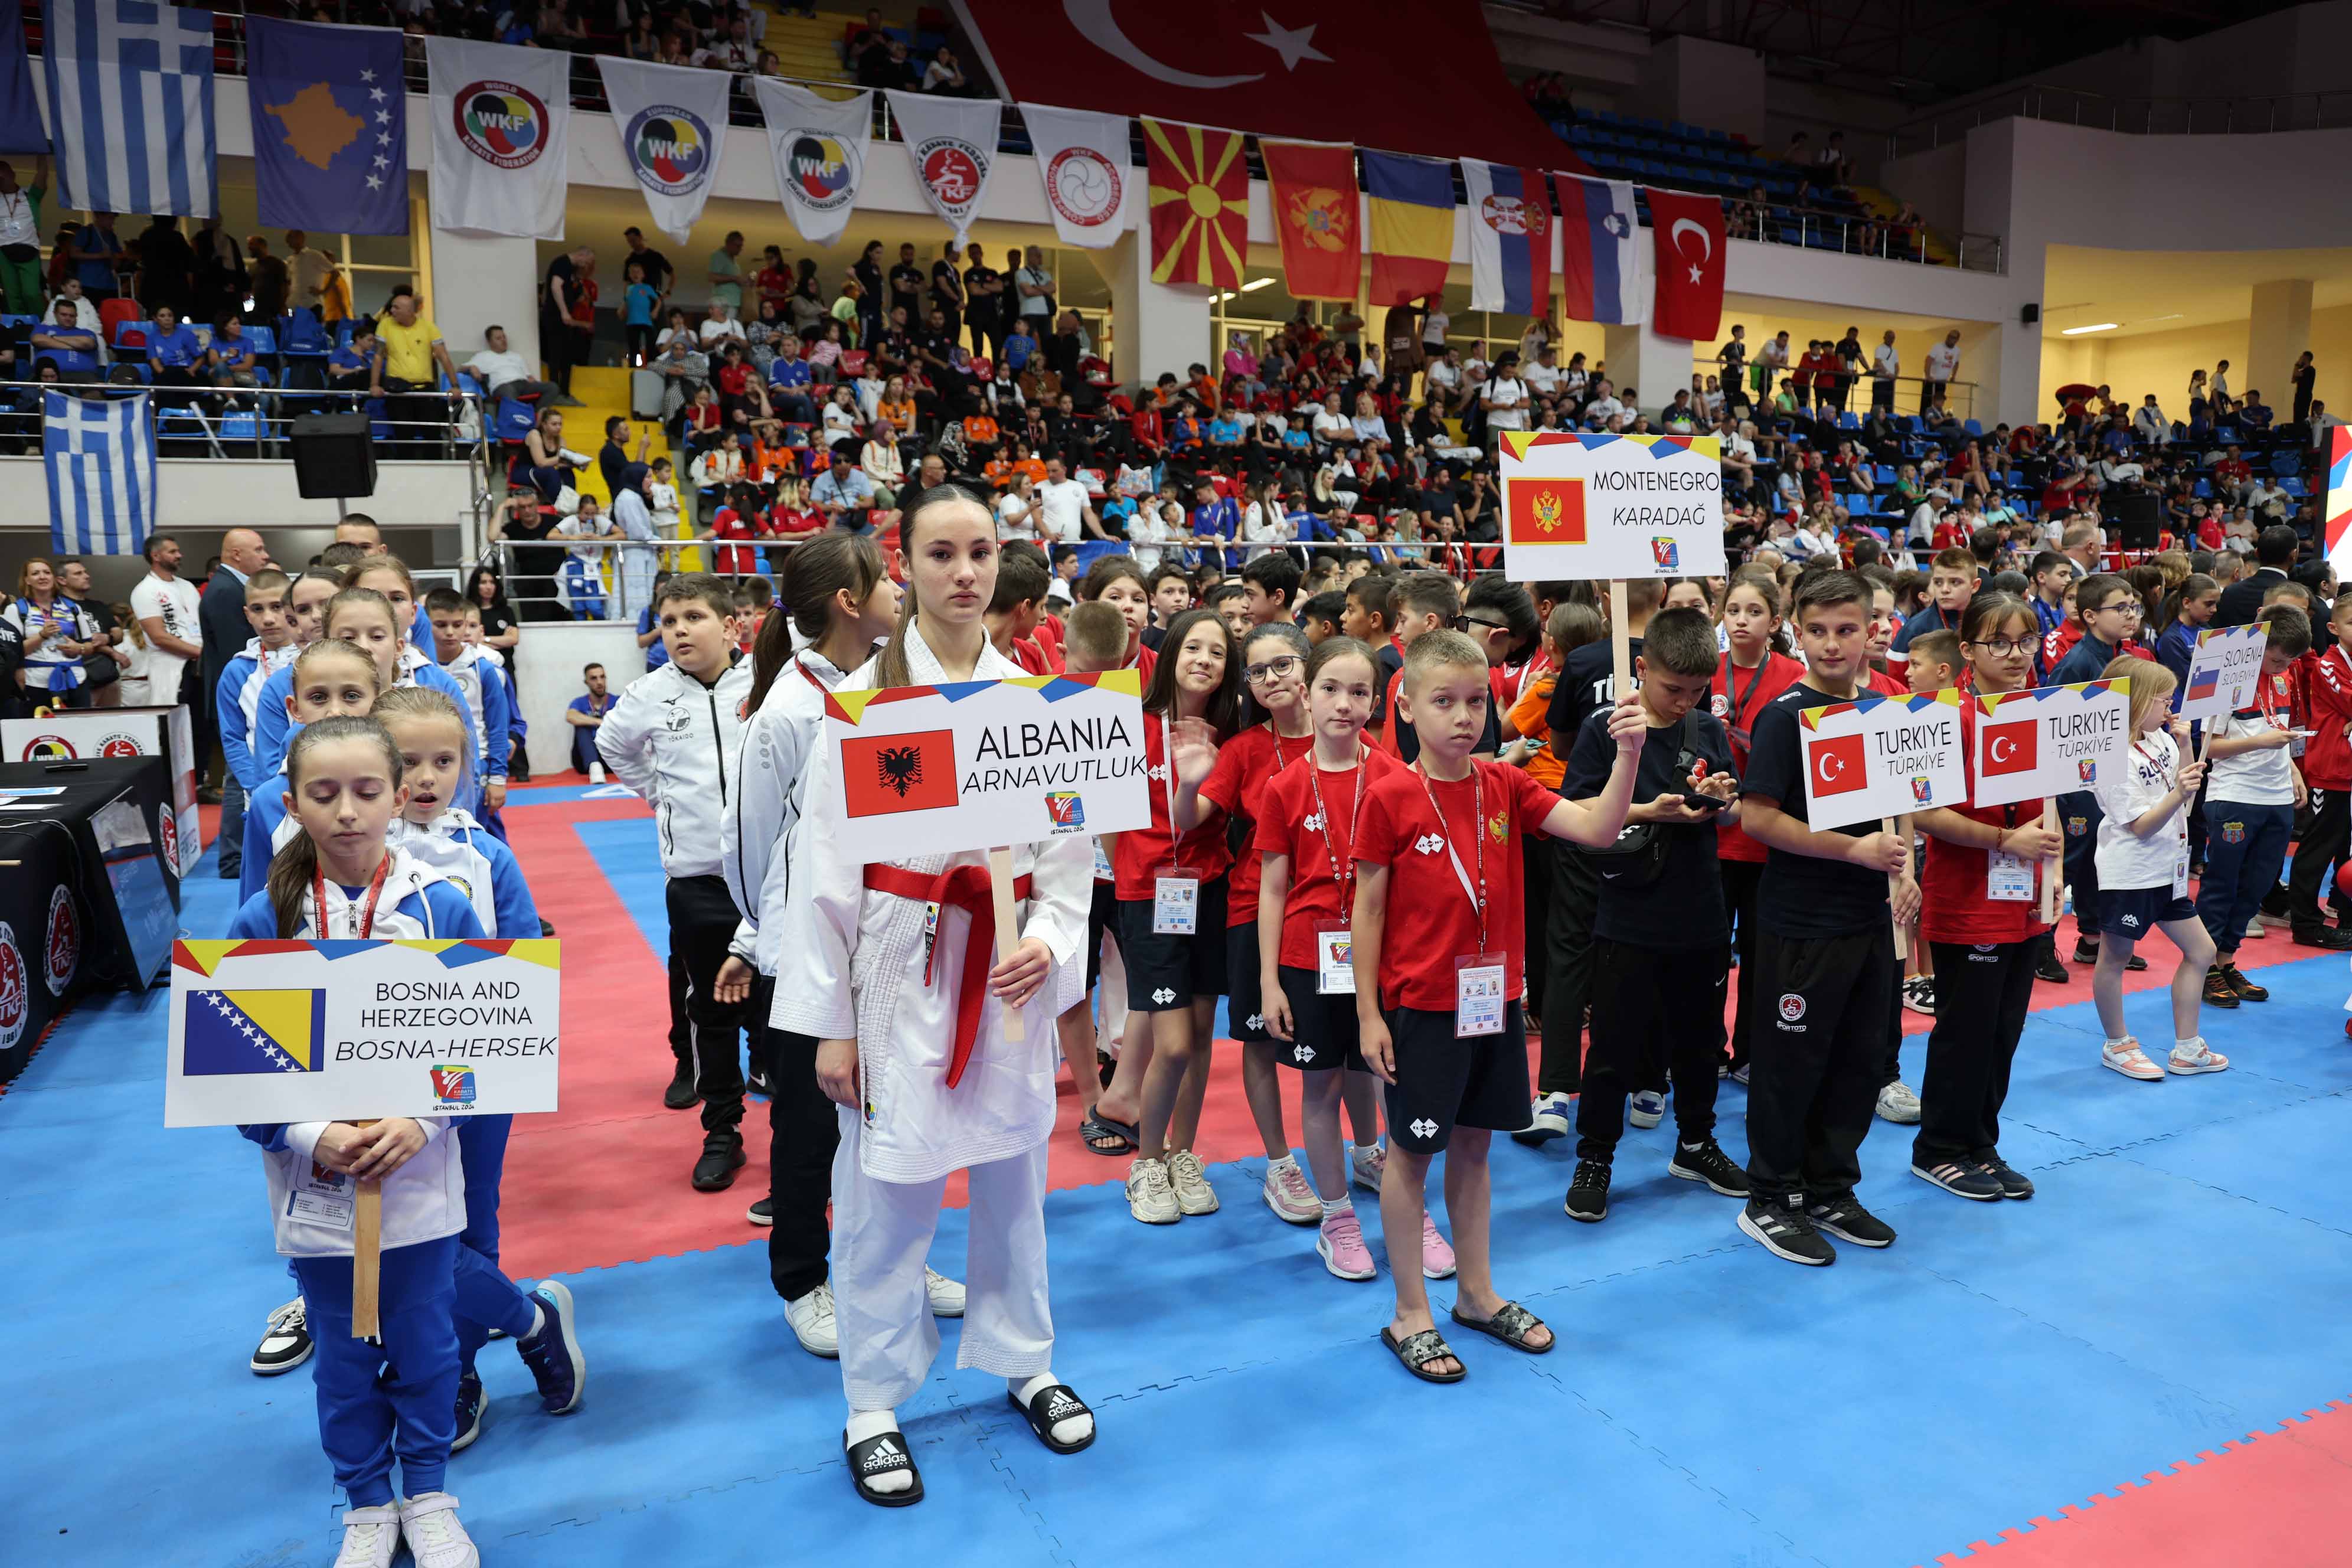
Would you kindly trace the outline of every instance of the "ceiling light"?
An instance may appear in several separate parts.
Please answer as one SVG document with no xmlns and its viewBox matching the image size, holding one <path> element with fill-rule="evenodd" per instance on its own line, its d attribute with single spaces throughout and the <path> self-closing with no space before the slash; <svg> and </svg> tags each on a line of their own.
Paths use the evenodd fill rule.
<svg viewBox="0 0 2352 1568">
<path fill-rule="evenodd" d="M 1273 277 L 1269 276 L 1244 283 L 1240 291 L 1244 293 L 1254 291 L 1272 285 L 1276 280 Z"/>
<path fill-rule="evenodd" d="M 2061 335 L 2078 335 L 2116 330 L 2119 323 L 2109 322 L 2074 327 L 2062 330 Z"/>
</svg>

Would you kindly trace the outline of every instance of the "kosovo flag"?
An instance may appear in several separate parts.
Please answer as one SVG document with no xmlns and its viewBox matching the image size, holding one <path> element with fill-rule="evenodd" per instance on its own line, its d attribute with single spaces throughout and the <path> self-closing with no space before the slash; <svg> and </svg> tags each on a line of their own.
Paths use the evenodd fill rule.
<svg viewBox="0 0 2352 1568">
<path fill-rule="evenodd" d="M 320 1071 L 324 1057 L 324 992 L 320 989 L 189 991 L 184 1034 L 183 1072 L 186 1077 Z"/>
<path fill-rule="evenodd" d="M 409 187 L 402 34 L 395 29 L 341 26 L 251 16 L 247 19 L 250 117 L 260 220 L 265 226 L 358 235 L 401 235 L 409 232 Z"/>
</svg>

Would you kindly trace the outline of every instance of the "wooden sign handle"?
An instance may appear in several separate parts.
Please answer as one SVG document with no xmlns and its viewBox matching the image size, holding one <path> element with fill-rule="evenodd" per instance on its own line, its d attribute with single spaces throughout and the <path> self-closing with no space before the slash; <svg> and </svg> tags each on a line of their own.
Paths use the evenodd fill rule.
<svg viewBox="0 0 2352 1568">
<path fill-rule="evenodd" d="M 1001 963 L 1009 960 L 1021 939 L 1016 927 L 1014 878 L 1011 849 L 1001 847 L 988 851 L 995 922 L 996 959 Z M 1013 1043 L 1025 1040 L 1025 1029 L 1020 1010 L 1009 1007 L 1003 1009 L 1002 1029 L 1003 1037 Z"/>
<path fill-rule="evenodd" d="M 2044 861 L 2041 868 L 2041 910 L 2043 922 L 2054 926 L 2060 918 L 2061 889 L 2063 881 L 2063 861 Z M 2054 835 L 2060 831 L 2059 819 L 2054 800 L 2045 799 L 2042 826 Z"/>
<path fill-rule="evenodd" d="M 1904 922 L 1895 918 L 1890 908 L 1890 919 L 1897 960 L 1907 960 L 1910 954 L 1909 940 Z M 1882 817 L 1882 831 L 1892 838 L 1896 833 L 1895 819 L 1891 816 Z M 1888 873 L 1888 881 L 1890 902 L 1900 885 L 1902 873 Z"/>
<path fill-rule="evenodd" d="M 380 1334 L 379 1305 L 382 1214 L 381 1182 L 369 1178 L 357 1184 L 352 1283 L 352 1333 L 357 1339 L 373 1338 Z M 362 1129 L 374 1124 L 372 1121 L 355 1123 Z"/>
<path fill-rule="evenodd" d="M 1612 702 L 1633 690 L 1630 647 L 1630 629 L 1626 615 L 1625 599 L 1626 582 L 1621 579 L 1610 582 L 1610 597 L 1613 679 L 1612 690 Z"/>
</svg>

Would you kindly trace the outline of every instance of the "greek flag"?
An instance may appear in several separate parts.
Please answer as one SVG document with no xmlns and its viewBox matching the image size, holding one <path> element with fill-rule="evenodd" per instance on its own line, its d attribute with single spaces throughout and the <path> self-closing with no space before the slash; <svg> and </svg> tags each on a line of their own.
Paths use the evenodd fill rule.
<svg viewBox="0 0 2352 1568">
<path fill-rule="evenodd" d="M 51 392 L 46 394 L 43 444 L 49 494 L 53 549 L 60 554 L 139 554 L 154 523 L 156 449 L 146 392 L 100 403 Z"/>
<path fill-rule="evenodd" d="M 44 0 L 44 64 L 58 167 L 58 207 L 122 213 L 207 216 L 217 211 L 214 117 L 213 14 L 146 0 Z"/>
</svg>

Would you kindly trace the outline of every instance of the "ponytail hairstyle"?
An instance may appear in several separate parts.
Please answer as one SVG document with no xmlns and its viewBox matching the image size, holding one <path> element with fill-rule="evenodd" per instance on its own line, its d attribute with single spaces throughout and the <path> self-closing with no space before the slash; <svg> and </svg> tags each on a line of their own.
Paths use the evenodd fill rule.
<svg viewBox="0 0 2352 1568">
<path fill-rule="evenodd" d="M 792 630 L 796 628 L 808 644 L 820 641 L 832 631 L 835 597 L 845 589 L 860 604 L 870 595 L 887 572 L 883 554 L 869 536 L 827 532 L 789 551 L 783 568 L 781 595 L 790 613 L 764 617 L 752 649 L 753 679 L 744 711 L 756 713 L 792 655 Z"/>
<path fill-rule="evenodd" d="M 297 816 L 297 833 L 272 858 L 265 884 L 274 912 L 279 939 L 296 938 L 300 927 L 303 902 L 319 873 L 317 847 Z M 298 795 L 309 753 L 321 746 L 347 740 L 369 740 L 382 748 L 395 789 L 403 776 L 403 761 L 396 742 L 383 723 L 373 717 L 334 716 L 306 726 L 289 746 L 286 766 L 289 789 Z"/>
<path fill-rule="evenodd" d="M 2117 656 L 2101 671 L 2101 680 L 2126 679 L 2130 681 L 2130 719 L 2127 741 L 2136 741 L 2141 732 L 2141 724 L 2150 710 L 2160 705 L 2168 709 L 2179 681 L 2170 669 L 2155 661 L 2129 655 Z"/>
<path fill-rule="evenodd" d="M 416 686 L 390 689 L 380 693 L 372 706 L 371 716 L 384 723 L 388 731 L 390 719 L 443 720 L 456 727 L 459 737 L 460 788 L 471 780 L 475 760 L 473 750 L 468 742 L 467 720 L 450 695 L 436 688 Z"/>
<path fill-rule="evenodd" d="M 1314 650 L 1304 632 L 1292 622 L 1278 620 L 1253 627 L 1240 639 L 1236 654 L 1244 660 L 1248 649 L 1264 640 L 1280 640 L 1286 652 L 1310 663 Z M 1271 721 L 1271 714 L 1255 699 L 1244 679 L 1241 683 L 1241 726 L 1245 728 Z"/>
<path fill-rule="evenodd" d="M 933 512 L 950 505 L 968 504 L 979 510 L 993 529 L 993 512 L 989 502 L 977 489 L 961 480 L 949 479 L 937 486 L 929 487 L 901 513 L 899 530 L 901 552 L 912 563 L 921 525 Z M 888 689 L 913 684 L 907 647 L 910 627 L 918 613 L 917 595 L 911 590 L 912 566 L 908 568 L 909 591 L 904 595 L 898 621 L 878 658 L 877 689 Z"/>
<path fill-rule="evenodd" d="M 1142 698 L 1142 709 L 1148 715 L 1172 716 L 1177 707 L 1176 658 L 1193 626 L 1205 621 L 1214 625 L 1223 637 L 1227 655 L 1223 679 L 1211 696 L 1202 715 L 1222 741 L 1240 730 L 1241 658 L 1230 630 L 1217 612 L 1204 607 L 1186 611 L 1173 618 L 1166 630 L 1152 679 Z"/>
<path fill-rule="evenodd" d="M 2216 591 L 2220 585 L 2212 576 L 2200 573 L 2192 573 L 2179 583 L 2165 598 L 2154 635 L 2159 637 L 2179 621 L 2187 603 L 2205 594 Z"/>
</svg>

